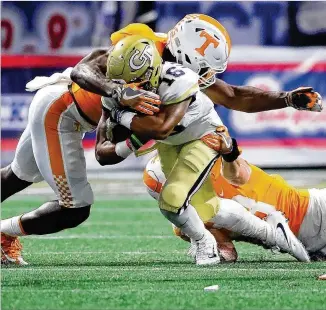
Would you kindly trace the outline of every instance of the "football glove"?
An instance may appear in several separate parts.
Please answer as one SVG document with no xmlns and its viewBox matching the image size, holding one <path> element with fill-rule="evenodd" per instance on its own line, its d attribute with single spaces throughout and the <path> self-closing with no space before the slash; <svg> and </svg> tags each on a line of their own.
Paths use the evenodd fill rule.
<svg viewBox="0 0 326 310">
<path fill-rule="evenodd" d="M 143 86 L 148 82 L 144 81 L 140 83 L 125 84 L 119 86 L 113 90 L 112 95 L 117 101 L 119 101 L 120 105 L 124 107 L 129 107 L 144 114 L 151 115 L 155 113 L 159 112 L 159 107 L 161 103 L 159 96 L 153 92 L 147 91 L 141 88 Z"/>
<path fill-rule="evenodd" d="M 113 131 L 114 127 L 118 124 L 114 122 L 113 122 L 109 117 L 106 122 L 106 139 L 107 137 L 108 141 L 111 141 L 112 142 L 114 137 L 113 136 Z"/>
<path fill-rule="evenodd" d="M 232 161 L 236 160 L 241 153 L 241 149 L 239 148 L 235 139 L 231 138 L 226 127 L 224 126 L 218 126 L 215 132 L 209 133 L 200 139 L 209 147 L 217 152 L 222 155 L 223 159 L 228 162 L 232 162 Z"/>
<path fill-rule="evenodd" d="M 232 140 L 230 136 L 226 127 L 224 126 L 218 126 L 215 132 L 210 133 L 202 137 L 201 140 L 208 146 L 212 149 L 221 154 L 231 152 L 232 148 Z"/>
<path fill-rule="evenodd" d="M 294 108 L 298 110 L 306 110 L 310 111 L 321 112 L 323 109 L 322 103 L 322 99 L 321 95 L 317 92 L 314 91 L 312 87 L 300 87 L 296 89 L 287 93 L 285 98 L 287 106 L 293 107 Z"/>
<path fill-rule="evenodd" d="M 111 108 L 110 113 L 110 117 L 111 121 L 115 122 L 116 123 L 120 124 L 121 118 L 124 113 L 129 112 L 121 108 L 116 107 L 112 107 L 114 108 Z"/>
</svg>

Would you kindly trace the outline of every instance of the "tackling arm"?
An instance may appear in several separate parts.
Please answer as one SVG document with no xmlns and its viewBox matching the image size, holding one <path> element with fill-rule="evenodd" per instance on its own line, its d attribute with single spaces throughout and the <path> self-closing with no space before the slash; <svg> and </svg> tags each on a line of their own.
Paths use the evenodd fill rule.
<svg viewBox="0 0 326 310">
<path fill-rule="evenodd" d="M 80 61 L 73 69 L 71 73 L 71 80 L 79 85 L 82 89 L 106 97 L 115 97 L 122 106 L 128 106 L 140 112 L 151 115 L 159 110 L 158 106 L 161 104 L 159 96 L 151 92 L 147 91 L 141 89 L 142 83 L 134 84 L 127 84 L 123 85 L 115 83 L 106 77 L 107 64 L 107 60 L 112 48 L 107 50 L 99 49 L 91 53 Z M 123 97 L 124 92 L 131 93 L 127 99 Z"/>
<path fill-rule="evenodd" d="M 243 159 L 239 157 L 234 161 L 232 162 L 228 162 L 224 160 L 222 160 L 222 173 L 226 180 L 233 185 L 238 186 L 240 186 L 246 184 L 249 180 L 251 173 L 251 169 L 247 162 Z"/>
<path fill-rule="evenodd" d="M 167 138 L 172 132 L 174 128 L 181 120 L 185 114 L 191 101 L 191 98 L 180 103 L 162 106 L 159 113 L 155 115 L 151 116 L 145 115 L 135 115 L 132 119 L 130 126 L 131 131 L 139 137 L 144 140 L 149 140 L 153 139 L 158 140 L 163 140 Z"/>
<path fill-rule="evenodd" d="M 131 115 L 131 122 L 127 127 L 133 131 L 142 142 L 153 139 L 162 140 L 168 137 L 173 130 L 175 126 L 179 123 L 186 112 L 191 100 L 190 98 L 181 103 L 163 106 L 160 112 L 156 115 L 152 116 L 138 115 L 134 113 L 126 111 L 121 112 Z M 110 112 L 103 109 L 101 118 L 97 129 L 95 155 L 98 162 L 102 165 L 109 165 L 116 164 L 124 160 L 135 149 L 129 137 L 122 137 L 118 143 L 114 144 L 113 142 L 116 138 L 112 130 L 108 128 L 108 124 L 107 122 L 110 117 Z M 119 126 L 119 132 L 124 128 L 120 125 L 116 125 Z"/>
<path fill-rule="evenodd" d="M 110 96 L 113 89 L 117 87 L 117 84 L 109 80 L 106 76 L 107 64 L 107 60 L 110 50 L 99 49 L 92 52 L 80 61 L 73 69 L 71 73 L 71 79 L 76 83 L 82 88 L 93 93 L 103 96 Z"/>
<path fill-rule="evenodd" d="M 321 96 L 310 87 L 304 87 L 288 92 L 267 92 L 254 87 L 246 86 L 236 86 L 230 85 L 219 79 L 217 79 L 215 83 L 203 91 L 214 102 L 222 105 L 227 108 L 234 110 L 250 113 L 281 109 L 290 106 L 296 109 L 303 110 L 308 110 L 320 112 L 322 108 Z"/>
<path fill-rule="evenodd" d="M 111 130 L 111 136 L 109 139 L 107 136 L 108 129 L 107 126 L 107 120 L 109 117 L 108 113 L 103 110 L 102 112 L 102 116 L 99 123 L 97 128 L 96 137 L 95 156 L 100 165 L 111 165 L 116 164 L 121 162 L 126 158 L 117 155 L 116 150 L 116 144 L 112 142 L 114 138 L 117 142 L 121 142 L 127 137 L 120 138 L 118 141 L 113 135 Z M 115 125 L 121 127 L 116 130 L 126 129 L 120 125 Z"/>
</svg>

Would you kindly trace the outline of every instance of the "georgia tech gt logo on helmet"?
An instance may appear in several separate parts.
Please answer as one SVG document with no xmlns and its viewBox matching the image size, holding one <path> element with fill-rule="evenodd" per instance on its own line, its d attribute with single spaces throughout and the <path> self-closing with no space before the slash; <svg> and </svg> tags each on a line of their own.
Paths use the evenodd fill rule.
<svg viewBox="0 0 326 310">
<path fill-rule="evenodd" d="M 146 63 L 146 62 L 151 63 L 152 57 L 153 57 L 152 48 L 150 45 L 147 45 L 142 52 L 140 50 L 136 49 L 134 50 L 133 54 L 130 58 L 129 63 L 130 67 L 134 70 L 138 70 L 142 68 Z"/>
<path fill-rule="evenodd" d="M 138 35 L 130 35 L 118 41 L 108 56 L 107 65 L 107 77 L 112 80 L 122 80 L 128 83 L 145 81 L 149 81 L 150 86 L 157 89 L 162 66 L 162 59 L 153 41 L 150 40 Z"/>
</svg>

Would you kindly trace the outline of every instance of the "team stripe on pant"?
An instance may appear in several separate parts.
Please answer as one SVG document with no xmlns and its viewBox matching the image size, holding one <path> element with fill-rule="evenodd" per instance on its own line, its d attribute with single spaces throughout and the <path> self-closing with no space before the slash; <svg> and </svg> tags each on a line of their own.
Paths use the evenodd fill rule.
<svg viewBox="0 0 326 310">
<path fill-rule="evenodd" d="M 186 209 L 193 195 L 197 192 L 204 182 L 209 174 L 220 155 L 216 155 L 218 156 L 214 157 L 204 170 L 202 172 L 199 177 L 190 190 L 184 203 L 181 209 L 179 210 Z"/>
<path fill-rule="evenodd" d="M 73 200 L 71 191 L 66 177 L 61 146 L 59 134 L 59 128 L 61 120 L 62 115 L 68 108 L 71 103 L 71 95 L 67 92 L 55 101 L 54 101 L 49 109 L 46 114 L 45 119 L 45 130 L 48 149 L 51 168 L 54 180 L 60 196 L 60 201 L 64 207 L 73 207 Z"/>
<path fill-rule="evenodd" d="M 54 179 L 58 190 L 64 207 L 73 207 L 73 200 L 71 192 L 66 178 L 64 177 L 66 176 L 58 175 L 54 175 Z"/>
</svg>

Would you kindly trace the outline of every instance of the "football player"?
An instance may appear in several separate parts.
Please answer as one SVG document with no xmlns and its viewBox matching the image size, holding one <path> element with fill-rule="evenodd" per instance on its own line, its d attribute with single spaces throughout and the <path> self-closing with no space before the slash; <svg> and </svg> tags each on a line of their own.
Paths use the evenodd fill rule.
<svg viewBox="0 0 326 310">
<path fill-rule="evenodd" d="M 173 29 L 166 34 L 162 33 L 156 33 L 145 24 L 131 24 L 111 35 L 112 46 L 116 44 L 123 38 L 132 35 L 140 35 L 155 42 L 156 46 L 164 61 L 176 62 L 192 70 L 200 76 L 199 86 L 215 104 L 219 104 L 231 109 L 250 113 L 284 108 L 289 106 L 299 110 L 322 111 L 322 103 L 320 95 L 310 87 L 304 87 L 288 92 L 267 92 L 253 87 L 229 85 L 214 76 L 226 70 L 231 48 L 231 40 L 227 31 L 218 21 L 211 17 L 203 14 L 189 14 L 179 21 Z M 116 85 L 108 81 L 106 74 L 107 59 L 110 52 L 110 49 L 99 49 L 92 52 L 78 63 L 71 72 L 71 79 L 86 90 L 104 96 L 110 96 Z M 145 109 L 139 101 L 135 103 L 127 99 L 124 104 L 146 113 L 151 108 L 146 105 Z M 120 99 L 123 90 L 122 86 L 118 94 Z"/>
<path fill-rule="evenodd" d="M 213 217 L 218 219 L 221 225 L 232 225 L 233 231 L 264 240 L 269 244 L 277 244 L 301 260 L 308 260 L 305 250 L 296 239 L 294 235 L 288 235 L 288 241 L 277 232 L 277 223 L 285 228 L 286 224 L 281 218 L 276 219 L 275 229 L 267 223 L 253 216 L 248 212 L 240 215 L 245 221 L 229 218 L 228 205 L 243 209 L 234 202 L 225 200 L 223 205 L 219 205 L 219 200 L 213 190 L 211 180 L 206 178 L 219 155 L 223 151 L 220 147 L 221 142 L 216 143 L 216 129 L 221 123 L 212 103 L 204 94 L 199 91 L 198 82 L 198 75 L 189 69 L 174 63 L 164 62 L 156 88 L 162 102 L 160 112 L 153 116 L 139 115 L 127 109 L 121 109 L 113 98 L 103 98 L 103 114 L 98 129 L 96 152 L 98 161 L 104 164 L 109 164 L 109 159 L 112 153 L 112 146 L 108 138 L 108 131 L 113 121 L 124 126 L 133 132 L 132 138 L 115 145 L 115 152 L 122 158 L 129 156 L 136 149 L 141 145 L 139 138 L 146 140 L 155 139 L 158 152 L 164 173 L 168 176 L 159 198 L 159 206 L 162 214 L 196 244 L 196 252 L 195 257 L 197 265 L 206 265 L 218 263 L 219 259 L 215 238 L 206 230 L 202 220 L 207 220 Z M 123 80 L 128 83 L 137 82 L 144 76 L 142 72 L 146 64 L 146 51 L 151 49 L 151 41 L 144 39 L 140 36 L 128 36 L 118 42 L 109 55 L 107 73 L 109 80 Z M 230 151 L 226 143 L 226 151 Z"/>
<path fill-rule="evenodd" d="M 291 230 L 303 244 L 309 252 L 312 259 L 317 260 L 326 260 L 326 189 L 297 189 L 290 185 L 280 175 L 269 175 L 257 167 L 248 163 L 240 157 L 234 158 L 223 155 L 223 157 L 218 159 L 214 165 L 210 175 L 212 180 L 215 192 L 220 198 L 227 199 L 231 199 L 238 202 L 253 214 L 260 218 L 265 218 L 276 211 L 282 212 L 289 221 L 288 223 Z M 144 182 L 149 192 L 153 198 L 158 199 L 158 196 L 165 182 L 165 177 L 160 166 L 159 158 L 155 157 L 148 163 L 144 173 Z M 221 228 L 218 218 L 214 217 L 205 222 L 220 242 L 223 252 L 223 245 L 224 243 L 227 260 L 236 260 L 236 253 L 231 242 L 231 238 L 235 239 L 240 238 L 230 232 L 222 231 L 216 231 L 216 228 Z M 179 230 L 175 229 L 177 235 L 182 236 Z M 225 128 L 221 127 L 217 130 L 225 131 Z M 236 139 L 232 142 L 236 144 Z M 232 232 L 232 227 L 228 227 Z M 237 149 L 237 145 L 233 145 Z"/>
<path fill-rule="evenodd" d="M 82 141 L 85 132 L 94 131 L 99 121 L 102 111 L 101 96 L 88 92 L 70 80 L 71 67 L 62 73 L 56 73 L 49 77 L 37 77 L 26 85 L 28 91 L 37 91 L 31 103 L 29 111 L 28 124 L 19 141 L 13 162 L 8 166 L 1 169 L 1 202 L 14 194 L 35 183 L 45 180 L 53 190 L 57 197 L 56 200 L 47 202 L 35 210 L 1 221 L 1 262 L 6 265 L 11 263 L 21 265 L 26 264 L 21 255 L 22 247 L 17 237 L 34 234 L 39 235 L 55 233 L 64 229 L 76 227 L 88 218 L 93 200 L 93 193 L 86 174 L 86 166 Z M 158 95 L 142 89 L 141 96 L 133 97 L 131 100 L 136 107 L 138 102 L 150 106 L 152 112 L 156 112 L 160 103 Z M 152 71 L 159 68 L 160 61 L 146 71 L 146 78 L 151 81 L 159 77 L 159 71 Z M 133 91 L 133 85 L 123 85 L 126 95 Z M 147 60 L 152 63 L 154 55 L 146 53 Z M 126 102 L 122 97 L 120 103 Z M 120 88 L 120 84 L 110 83 L 116 85 Z"/>
</svg>

